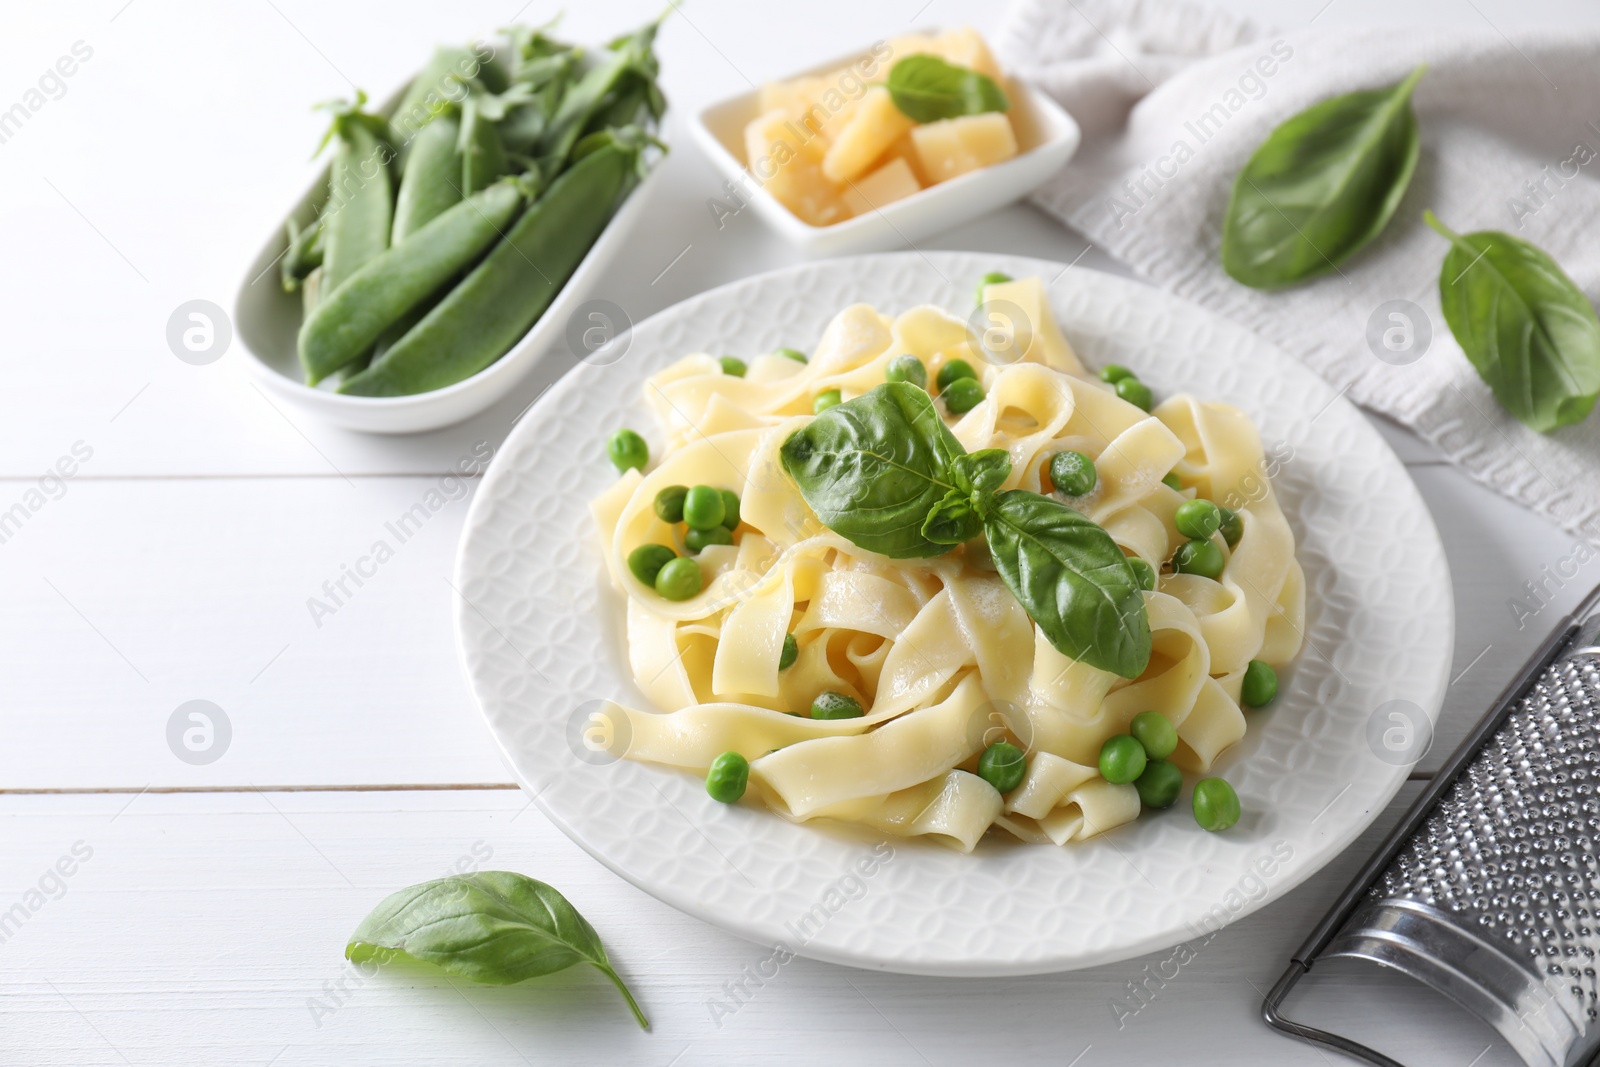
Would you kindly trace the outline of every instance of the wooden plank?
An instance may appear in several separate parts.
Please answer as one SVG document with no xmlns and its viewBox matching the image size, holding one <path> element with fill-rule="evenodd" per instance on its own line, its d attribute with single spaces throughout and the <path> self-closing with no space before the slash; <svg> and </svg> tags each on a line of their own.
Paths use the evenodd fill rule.
<svg viewBox="0 0 1600 1067">
<path fill-rule="evenodd" d="M 0 1060 L 34 1065 L 203 1062 L 212 1065 L 423 1062 L 444 1065 L 599 1062 L 960 1064 L 997 1055 L 1016 1062 L 1145 1063 L 1206 1034 L 1207 1047 L 1233 1062 L 1320 1065 L 1320 1053 L 1271 1033 L 1258 1019 L 1259 994 L 1399 809 L 1390 809 L 1353 849 L 1286 898 L 1192 946 L 1192 957 L 1173 963 L 1173 952 L 1075 973 L 1002 980 L 927 979 L 864 972 L 798 959 L 772 967 L 760 987 L 748 979 L 773 952 L 681 915 L 617 878 L 563 837 L 518 792 L 182 796 L 0 797 L 0 859 L 13 874 L 6 907 L 78 843 L 93 852 L 9 935 L 0 959 L 9 1023 L 0 1032 Z M 364 976 L 340 959 L 344 938 L 386 892 L 459 868 L 516 869 L 556 884 L 588 916 L 653 1021 L 642 1034 L 600 976 L 579 969 L 509 989 L 482 987 L 404 968 Z M 1407 983 L 1371 972 L 1317 987 L 1304 1004 L 1321 1021 L 1359 1033 L 1374 1028 L 1362 990 L 1380 990 L 1395 1017 L 1383 1040 L 1409 1064 L 1461 1067 L 1489 1043 L 1455 1009 Z M 1498 1045 L 1477 1066 L 1514 1063 Z M 1146 983 L 1146 1000 L 1133 1000 L 1128 985 Z"/>
</svg>

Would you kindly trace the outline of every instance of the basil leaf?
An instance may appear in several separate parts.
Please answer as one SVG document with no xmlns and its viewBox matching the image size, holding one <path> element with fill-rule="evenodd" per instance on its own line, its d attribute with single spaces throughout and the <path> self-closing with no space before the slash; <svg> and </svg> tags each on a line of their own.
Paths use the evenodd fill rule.
<svg viewBox="0 0 1600 1067">
<path fill-rule="evenodd" d="M 1442 265 L 1439 282 L 1440 298 L 1446 322 L 1472 364 L 1508 412 L 1535 430 L 1543 433 L 1584 420 L 1600 394 L 1600 322 L 1590 301 L 1549 255 L 1530 243 L 1503 232 L 1487 231 L 1459 235 L 1444 226 L 1430 210 L 1424 220 L 1453 244 Z"/>
<path fill-rule="evenodd" d="M 928 540 L 940 545 L 956 545 L 971 540 L 983 531 L 983 521 L 974 504 L 971 493 L 954 488 L 928 513 L 921 527 L 921 533 Z"/>
<path fill-rule="evenodd" d="M 998 495 L 983 523 L 992 557 L 1003 580 L 1050 642 L 1062 654 L 1126 678 L 1135 678 L 1146 668 L 1151 652 L 1151 636 L 1143 594 L 1127 558 L 1105 530 L 1064 504 L 1025 490 L 1012 490 Z"/>
<path fill-rule="evenodd" d="M 1323 101 L 1280 124 L 1252 156 L 1236 180 L 1224 224 L 1220 258 L 1228 274 L 1245 285 L 1265 289 L 1281 287 L 1335 269 L 1385 228 L 1411 180 L 1419 155 L 1418 125 L 1411 104 L 1412 91 L 1426 69 L 1420 66 L 1400 83 L 1385 89 L 1352 93 Z"/>
<path fill-rule="evenodd" d="M 546 884 L 513 872 L 485 871 L 443 878 L 413 886 L 386 897 L 359 925 L 346 947 L 345 956 L 355 962 L 411 958 L 435 965 L 449 973 L 490 984 L 511 984 L 583 963 L 593 965 L 616 985 L 642 1028 L 648 1028 L 647 1020 L 610 963 L 597 933 L 558 891 Z"/>
<path fill-rule="evenodd" d="M 1008 110 L 1009 102 L 1005 94 L 993 80 L 976 71 L 949 63 L 940 57 L 917 53 L 897 61 L 891 69 L 886 83 L 892 101 L 901 112 L 919 123 L 924 123 L 970 115 Z"/>
<path fill-rule="evenodd" d="M 1009 475 L 1012 466 L 1009 451 L 990 448 L 956 457 L 951 466 L 951 474 L 958 488 L 975 495 L 974 502 L 997 491 Z"/>
<path fill-rule="evenodd" d="M 949 473 L 952 462 L 965 451 L 944 424 L 926 391 L 906 383 L 886 383 L 861 396 L 828 409 L 786 440 L 780 450 L 782 464 L 822 523 L 858 546 L 892 558 L 921 558 L 948 552 L 949 545 L 931 541 L 921 533 L 925 518 L 955 486 Z"/>
</svg>

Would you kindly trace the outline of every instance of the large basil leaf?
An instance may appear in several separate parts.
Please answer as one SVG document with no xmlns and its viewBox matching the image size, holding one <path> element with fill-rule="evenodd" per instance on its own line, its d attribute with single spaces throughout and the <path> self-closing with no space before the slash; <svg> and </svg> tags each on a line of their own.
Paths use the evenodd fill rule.
<svg viewBox="0 0 1600 1067">
<path fill-rule="evenodd" d="M 1488 230 L 1460 236 L 1442 224 L 1431 212 L 1425 212 L 1425 221 L 1453 244 L 1441 267 L 1439 283 L 1441 306 L 1452 333 L 1473 365 L 1507 411 L 1532 428 L 1543 433 L 1584 420 L 1600 394 L 1600 322 L 1591 303 L 1551 257 L 1536 246 L 1506 233 Z"/>
<path fill-rule="evenodd" d="M 359 925 L 346 947 L 345 956 L 355 962 L 412 957 L 474 981 L 495 984 L 511 984 L 587 962 L 614 982 L 643 1028 L 648 1028 L 647 1020 L 610 963 L 596 931 L 557 890 L 546 884 L 513 872 L 487 871 L 447 877 L 413 886 L 386 897 Z"/>
<path fill-rule="evenodd" d="M 1135 678 L 1146 668 L 1151 652 L 1151 636 L 1143 594 L 1127 558 L 1105 530 L 1066 505 L 1032 492 L 1013 490 L 997 495 L 983 525 L 994 561 L 1003 580 L 1054 647 L 1065 655 L 1126 678 Z"/>
<path fill-rule="evenodd" d="M 953 488 L 950 466 L 965 451 L 944 424 L 926 391 L 906 383 L 884 383 L 866 394 L 828 409 L 791 435 L 780 448 L 781 462 L 822 523 L 862 548 L 894 558 L 920 558 L 943 554 L 951 545 L 931 541 L 921 533 L 925 518 Z"/>
<path fill-rule="evenodd" d="M 1005 94 L 993 80 L 976 71 L 949 63 L 940 57 L 926 54 L 915 54 L 897 61 L 891 69 L 887 81 L 887 87 L 894 105 L 904 114 L 920 123 L 924 123 L 970 115 L 1008 110 L 1009 102 Z"/>
<path fill-rule="evenodd" d="M 1352 93 L 1321 102 L 1280 124 L 1256 151 L 1237 177 L 1224 224 L 1220 258 L 1228 274 L 1245 285 L 1261 289 L 1279 288 L 1334 269 L 1384 229 L 1407 188 L 1419 156 L 1418 126 L 1411 105 L 1412 91 L 1425 70 L 1420 66 L 1399 84 L 1385 89 Z"/>
</svg>

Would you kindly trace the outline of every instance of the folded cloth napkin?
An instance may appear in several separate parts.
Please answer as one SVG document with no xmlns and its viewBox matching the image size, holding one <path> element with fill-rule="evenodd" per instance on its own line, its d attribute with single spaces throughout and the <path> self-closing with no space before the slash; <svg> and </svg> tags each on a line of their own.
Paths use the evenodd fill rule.
<svg viewBox="0 0 1600 1067">
<path fill-rule="evenodd" d="M 1437 288 L 1447 242 L 1421 222 L 1426 207 L 1457 232 L 1503 229 L 1549 252 L 1591 299 L 1600 294 L 1600 62 L 1600 37 L 1588 32 L 1505 35 L 1487 24 L 1482 30 L 1306 27 L 1279 32 L 1234 15 L 1176 0 L 1019 0 L 1008 13 L 996 41 L 1005 67 L 1048 92 L 1076 117 L 1084 129 L 1083 149 L 1036 197 L 1036 202 L 1151 282 L 1244 324 L 1304 361 L 1355 402 L 1400 421 L 1479 480 L 1586 539 L 1600 541 L 1600 414 L 1547 435 L 1527 429 L 1503 410 L 1456 345 L 1442 316 Z M 1219 255 L 1221 229 L 1233 182 L 1252 152 L 1284 119 L 1329 96 L 1395 84 L 1420 63 L 1429 66 L 1414 95 L 1422 155 L 1409 189 L 1385 232 L 1334 272 L 1287 290 L 1261 292 L 1236 283 L 1222 270 Z"/>
</svg>

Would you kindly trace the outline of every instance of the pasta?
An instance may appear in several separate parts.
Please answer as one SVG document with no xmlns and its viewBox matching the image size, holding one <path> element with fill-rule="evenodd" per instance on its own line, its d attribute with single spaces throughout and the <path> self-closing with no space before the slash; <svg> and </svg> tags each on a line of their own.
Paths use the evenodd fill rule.
<svg viewBox="0 0 1600 1067">
<path fill-rule="evenodd" d="M 1015 363 L 991 364 L 965 321 L 928 305 L 891 318 L 863 304 L 845 308 L 832 320 L 807 363 L 780 355 L 756 356 L 740 377 L 706 354 L 689 355 L 648 380 L 645 397 L 659 428 L 659 463 L 647 472 L 630 470 L 592 504 L 607 574 L 627 599 L 627 656 L 639 690 L 657 710 L 615 707 L 627 723 L 625 757 L 704 773 L 723 752 L 744 757 L 753 793 L 777 815 L 793 820 L 832 819 L 970 850 L 992 829 L 1031 843 L 1067 844 L 1130 822 L 1142 806 L 1134 784 L 1107 782 L 1096 765 L 1101 746 L 1145 710 L 1159 711 L 1175 728 L 1179 745 L 1169 758 L 1184 771 L 1202 775 L 1246 732 L 1240 689 L 1252 660 L 1284 664 L 1299 653 L 1306 592 L 1292 533 L 1267 482 L 1259 434 L 1242 412 L 1223 404 L 1173 395 L 1147 414 L 1088 373 L 1057 326 L 1037 278 L 988 286 L 986 298 L 1014 304 L 1031 327 L 1014 332 Z M 1137 677 L 1125 678 L 1058 652 L 1008 588 L 979 540 L 930 558 L 891 559 L 860 548 L 821 523 L 781 464 L 780 445 L 811 420 L 814 398 L 836 388 L 845 401 L 881 386 L 891 359 L 915 355 L 932 378 L 954 359 L 971 363 L 983 384 L 982 402 L 945 422 L 965 450 L 1004 449 L 1012 463 L 1003 488 L 1050 494 L 1050 457 L 1067 448 L 1093 458 L 1098 477 L 1091 492 L 1065 500 L 1161 576 L 1143 596 L 1151 637 L 1149 662 Z M 662 489 L 703 485 L 732 490 L 740 500 L 732 544 L 707 543 L 696 556 L 704 586 L 688 599 L 668 600 L 629 568 L 630 553 L 653 542 L 685 555 L 683 530 L 659 516 L 654 505 Z M 1235 544 L 1215 536 L 1225 563 L 1216 578 L 1172 571 L 1178 507 L 1195 496 L 1242 504 Z M 981 751 L 1001 739 L 1027 754 L 1021 784 L 1004 795 L 977 773 Z M 806 712 L 823 692 L 845 694 L 865 711 L 856 718 L 811 718 Z M 797 654 L 780 669 L 789 634 Z M 1175 473 L 1182 491 L 1162 481 Z"/>
</svg>

